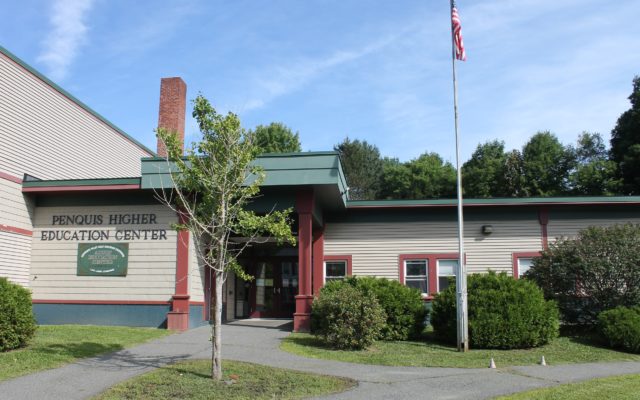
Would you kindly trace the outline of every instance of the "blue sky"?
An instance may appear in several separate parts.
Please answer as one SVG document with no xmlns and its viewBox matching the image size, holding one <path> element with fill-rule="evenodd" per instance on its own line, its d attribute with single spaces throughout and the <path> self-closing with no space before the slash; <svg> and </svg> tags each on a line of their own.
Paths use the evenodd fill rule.
<svg viewBox="0 0 640 400">
<path fill-rule="evenodd" d="M 154 128 L 157 122 L 160 77 L 181 76 L 187 84 L 189 100 L 201 92 L 221 111 L 237 112 L 246 128 L 281 121 L 300 133 L 304 150 L 328 150 L 345 137 L 364 139 L 378 146 L 382 154 L 407 160 L 427 151 L 439 152 L 446 160 L 455 161 L 452 102 L 450 30 L 448 0 L 351 1 L 347 0 L 231 1 L 22 0 L 3 4 L 4 21 L 0 27 L 0 43 L 150 148 L 155 149 Z M 601 132 L 607 140 L 618 116 L 627 109 L 632 77 L 640 72 L 640 2 L 636 0 L 457 0 L 468 61 L 458 63 L 460 126 L 463 159 L 467 159 L 478 143 L 494 139 L 504 140 L 508 149 L 521 147 L 534 132 L 541 130 L 553 131 L 565 143 L 573 143 L 581 131 Z M 195 122 L 187 120 L 187 136 L 194 138 Z"/>
</svg>

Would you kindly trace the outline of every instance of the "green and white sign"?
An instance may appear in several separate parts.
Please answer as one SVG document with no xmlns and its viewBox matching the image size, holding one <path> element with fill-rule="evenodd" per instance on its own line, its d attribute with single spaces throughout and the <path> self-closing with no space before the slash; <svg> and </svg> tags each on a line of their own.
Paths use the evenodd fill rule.
<svg viewBox="0 0 640 400">
<path fill-rule="evenodd" d="M 128 263 L 128 243 L 79 243 L 78 249 L 77 276 L 126 276 Z"/>
</svg>

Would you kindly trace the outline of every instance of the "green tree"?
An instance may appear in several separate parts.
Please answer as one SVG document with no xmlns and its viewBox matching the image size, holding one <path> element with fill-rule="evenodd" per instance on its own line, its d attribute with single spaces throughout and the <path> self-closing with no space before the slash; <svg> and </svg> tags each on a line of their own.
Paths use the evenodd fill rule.
<svg viewBox="0 0 640 400">
<path fill-rule="evenodd" d="M 505 185 L 504 190 L 506 197 L 525 197 L 529 195 L 529 191 L 525 183 L 524 166 L 524 162 L 522 154 L 519 150 L 515 149 L 505 155 L 505 174 L 504 179 Z"/>
<path fill-rule="evenodd" d="M 524 174 L 526 191 L 532 196 L 554 196 L 563 194 L 568 191 L 568 181 L 569 171 L 573 163 L 573 159 L 572 152 L 563 146 L 555 135 L 547 131 L 535 133 L 525 145 L 522 152 L 523 160 L 523 170 Z"/>
<path fill-rule="evenodd" d="M 462 168 L 463 179 L 462 179 L 465 196 L 482 198 L 493 197 L 504 197 L 510 195 L 507 189 L 506 175 L 507 161 L 507 155 L 504 150 L 504 142 L 495 140 L 483 144 L 479 144 L 469 160 L 465 162 Z"/>
<path fill-rule="evenodd" d="M 298 152 L 302 151 L 298 132 L 294 132 L 288 127 L 282 123 L 278 122 L 273 122 L 267 126 L 259 125 L 252 131 L 249 132 L 255 136 L 253 140 L 260 154 L 271 153 L 281 153 Z"/>
<path fill-rule="evenodd" d="M 395 159 L 387 159 L 384 164 L 383 183 L 380 193 L 380 197 L 398 199 L 423 199 L 449 197 L 455 197 L 456 191 L 456 172 L 454 168 L 449 162 L 445 162 L 437 153 L 423 153 L 417 158 L 405 163 L 401 163 Z"/>
<path fill-rule="evenodd" d="M 575 165 L 570 175 L 569 179 L 572 193 L 580 195 L 609 195 L 619 193 L 620 189 L 620 180 L 616 178 L 616 163 L 608 159 L 608 152 L 602 136 L 597 133 L 593 133 L 583 132 L 578 139 L 577 146 L 574 152 Z"/>
<path fill-rule="evenodd" d="M 383 162 L 377 147 L 364 141 L 356 140 L 351 141 L 347 136 L 341 143 L 334 146 L 334 150 L 339 152 L 343 170 L 349 187 L 349 197 L 353 200 L 370 200 L 375 199 L 380 187 L 380 183 L 383 170 Z"/>
<path fill-rule="evenodd" d="M 215 311 L 212 329 L 212 378 L 220 380 L 222 376 L 221 359 L 221 326 L 223 285 L 228 272 L 232 271 L 241 278 L 250 279 L 239 264 L 237 258 L 247 246 L 261 236 L 272 236 L 279 242 L 295 242 L 291 232 L 289 216 L 290 210 L 272 212 L 265 215 L 258 215 L 245 209 L 245 205 L 259 194 L 259 186 L 264 178 L 264 172 L 252 163 L 256 153 L 252 138 L 241 126 L 236 114 L 219 115 L 204 97 L 198 96 L 194 101 L 193 116 L 197 121 L 201 135 L 200 142 L 191 144 L 184 157 L 176 133 L 159 129 L 157 135 L 164 144 L 168 154 L 166 160 L 169 170 L 174 171 L 171 175 L 173 187 L 158 193 L 159 199 L 177 213 L 179 222 L 173 226 L 178 230 L 188 230 L 193 238 L 198 260 L 214 273 L 215 293 L 213 302 Z M 248 239 L 238 244 L 229 240 L 234 235 Z"/>
<path fill-rule="evenodd" d="M 622 180 L 624 193 L 637 195 L 640 194 L 640 77 L 636 76 L 633 80 L 633 91 L 629 97 L 631 104 L 631 108 L 623 113 L 619 118 L 612 132 L 611 143 L 611 159 L 618 164 L 618 175 Z"/>
</svg>

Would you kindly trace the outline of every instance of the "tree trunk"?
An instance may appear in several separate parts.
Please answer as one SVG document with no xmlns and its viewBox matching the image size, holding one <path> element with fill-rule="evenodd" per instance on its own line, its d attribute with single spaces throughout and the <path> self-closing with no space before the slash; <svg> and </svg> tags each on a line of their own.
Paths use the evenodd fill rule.
<svg viewBox="0 0 640 400">
<path fill-rule="evenodd" d="M 222 301 L 223 273 L 215 270 L 214 275 L 215 284 L 214 303 L 214 319 L 212 327 L 212 379 L 218 380 L 222 380 L 221 353 L 221 349 L 222 309 Z"/>
</svg>

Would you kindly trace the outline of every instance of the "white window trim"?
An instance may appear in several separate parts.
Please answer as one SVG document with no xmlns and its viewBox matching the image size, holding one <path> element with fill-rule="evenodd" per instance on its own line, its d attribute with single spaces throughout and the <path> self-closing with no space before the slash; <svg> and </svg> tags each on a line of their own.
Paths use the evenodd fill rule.
<svg viewBox="0 0 640 400">
<path fill-rule="evenodd" d="M 327 263 L 344 263 L 345 270 L 345 274 L 342 279 L 346 279 L 348 276 L 348 260 L 344 259 L 346 260 L 325 260 L 323 263 L 323 275 L 322 277 L 323 287 L 325 283 L 326 285 L 327 280 L 326 271 Z M 337 280 L 335 279 L 328 279 L 331 280 Z"/>
<path fill-rule="evenodd" d="M 440 289 L 439 278 L 441 277 L 440 270 L 440 261 L 456 261 L 459 265 L 459 259 L 445 258 L 439 258 L 437 259 L 436 260 L 436 283 L 437 293 L 441 292 L 440 291 Z M 453 275 L 441 275 L 443 276 L 452 277 L 450 276 L 456 277 L 455 270 Z"/>
<path fill-rule="evenodd" d="M 428 296 L 429 286 L 429 259 L 423 258 L 413 258 L 409 259 L 404 259 L 404 286 L 407 286 L 407 282 L 409 278 L 407 271 L 407 262 L 416 261 L 425 261 L 425 273 L 424 277 L 426 282 L 426 286 L 427 292 L 420 293 L 423 297 Z M 421 277 L 424 275 L 411 275 L 414 277 Z"/>
</svg>

